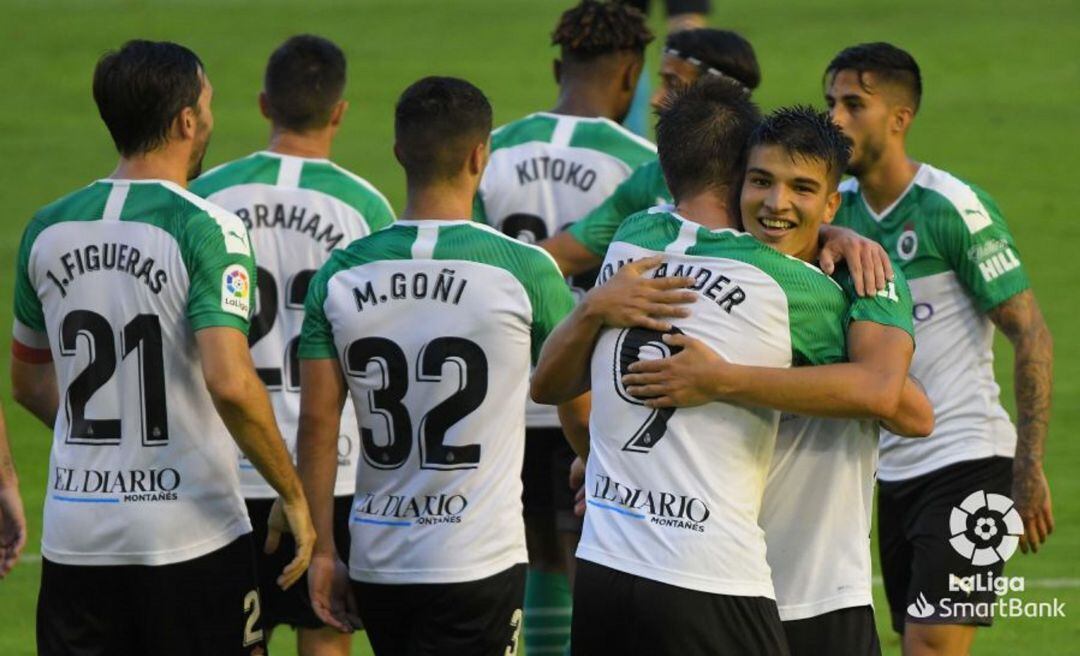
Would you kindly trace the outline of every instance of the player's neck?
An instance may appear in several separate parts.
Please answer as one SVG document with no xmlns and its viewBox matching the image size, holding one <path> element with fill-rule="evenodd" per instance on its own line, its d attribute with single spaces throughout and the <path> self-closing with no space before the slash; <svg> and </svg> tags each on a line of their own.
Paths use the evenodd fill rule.
<svg viewBox="0 0 1080 656">
<path fill-rule="evenodd" d="M 592 118 L 600 117 L 615 120 L 615 113 L 611 103 L 607 101 L 603 94 L 598 92 L 595 86 L 573 83 L 567 83 L 560 87 L 560 92 L 556 104 L 551 113 L 562 115 Z"/>
<path fill-rule="evenodd" d="M 868 170 L 858 176 L 860 190 L 869 207 L 875 212 L 881 212 L 896 202 L 903 193 L 907 190 L 918 171 L 920 164 L 908 157 L 904 149 L 899 149 L 894 152 L 886 154 Z"/>
<path fill-rule="evenodd" d="M 675 208 L 677 213 L 684 218 L 699 224 L 710 230 L 723 229 L 738 229 L 738 222 L 731 212 L 728 203 L 724 198 L 724 194 L 710 189 L 680 199 Z"/>
<path fill-rule="evenodd" d="M 298 157 L 318 159 L 328 159 L 332 150 L 333 131 L 328 127 L 304 133 L 300 133 L 273 128 L 271 134 L 267 150 L 278 154 Z"/>
<path fill-rule="evenodd" d="M 465 186 L 454 184 L 433 184 L 420 186 L 407 185 L 406 202 L 404 209 L 399 218 L 405 220 L 456 220 L 471 219 L 475 186 Z"/>
<path fill-rule="evenodd" d="M 166 147 L 150 152 L 131 157 L 121 157 L 116 168 L 109 177 L 113 179 L 142 180 L 163 180 L 172 182 L 186 189 L 188 183 L 189 159 L 187 152 L 177 152 L 176 148 Z"/>
</svg>

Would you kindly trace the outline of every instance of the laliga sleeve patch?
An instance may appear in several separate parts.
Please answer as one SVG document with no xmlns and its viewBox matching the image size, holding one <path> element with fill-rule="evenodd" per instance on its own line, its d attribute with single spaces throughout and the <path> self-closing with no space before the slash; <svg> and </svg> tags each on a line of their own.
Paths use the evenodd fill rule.
<svg viewBox="0 0 1080 656">
<path fill-rule="evenodd" d="M 241 264 L 234 264 L 229 266 L 224 270 L 222 278 L 221 301 L 221 310 L 248 319 L 250 315 L 250 305 L 252 281 L 248 272 Z"/>
</svg>

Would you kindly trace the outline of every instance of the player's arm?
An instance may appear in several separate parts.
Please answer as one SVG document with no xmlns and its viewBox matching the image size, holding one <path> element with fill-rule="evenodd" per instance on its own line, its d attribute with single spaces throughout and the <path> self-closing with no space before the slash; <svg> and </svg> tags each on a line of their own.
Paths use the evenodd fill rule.
<svg viewBox="0 0 1080 656">
<path fill-rule="evenodd" d="M 1014 348 L 1014 381 L 1018 440 L 1014 459 L 1012 498 L 1025 524 L 1025 534 L 1021 539 L 1021 549 L 1036 551 L 1054 528 L 1050 491 L 1044 470 L 1044 453 L 1050 415 L 1053 377 L 1053 342 L 1051 334 L 1032 291 L 1028 289 L 1013 296 L 989 311 L 989 317 L 1009 340 Z"/>
<path fill-rule="evenodd" d="M 1053 517 L 1050 492 L 1043 467 L 1044 449 L 1051 409 L 1053 341 L 1034 295 L 1018 249 L 999 207 L 986 193 L 972 185 L 975 199 L 968 198 L 964 209 L 946 213 L 930 224 L 933 229 L 931 236 L 980 311 L 985 312 L 1008 339 L 1014 348 L 1014 373 L 1018 439 L 1013 466 L 1012 499 L 1025 525 L 1025 533 L 1020 539 L 1021 551 L 1037 550 L 1053 530 Z"/>
<path fill-rule="evenodd" d="M 882 421 L 893 421 L 897 414 L 913 349 L 912 337 L 904 330 L 867 321 L 852 323 L 848 336 L 852 347 L 851 362 L 810 367 L 779 368 L 738 365 L 727 362 L 701 341 L 685 335 L 664 335 L 664 341 L 674 347 L 682 347 L 682 351 L 663 360 L 642 361 L 632 364 L 623 380 L 628 393 L 643 399 L 648 407 L 690 407 L 714 401 L 723 401 L 776 409 L 786 412 L 814 416 L 876 419 Z"/>
<path fill-rule="evenodd" d="M 587 460 L 589 451 L 589 416 L 591 409 L 591 393 L 586 392 L 580 396 L 566 403 L 561 404 L 557 407 L 560 423 L 567 440 L 574 451 L 583 460 Z"/>
<path fill-rule="evenodd" d="M 283 589 L 291 586 L 307 569 L 315 539 L 304 491 L 278 429 L 266 390 L 256 373 L 244 332 L 231 327 L 219 326 L 197 330 L 196 336 L 205 384 L 219 414 L 239 448 L 282 499 L 286 516 L 296 540 L 296 556 L 283 571 L 277 582 Z"/>
<path fill-rule="evenodd" d="M 25 516 L 22 502 L 18 487 L 18 479 L 8 441 L 6 427 L 2 410 L 0 410 L 0 579 L 4 578 L 15 565 L 25 545 L 27 532 Z"/>
<path fill-rule="evenodd" d="M 894 274 L 889 256 L 882 246 L 875 241 L 861 236 L 855 231 L 845 228 L 826 224 L 820 228 L 819 237 L 821 248 L 819 255 L 819 264 L 826 274 L 832 275 L 840 262 L 845 263 L 850 273 L 858 296 L 870 296 L 885 289 L 888 281 L 894 280 Z"/>
<path fill-rule="evenodd" d="M 603 261 L 603 255 L 596 255 L 575 238 L 569 230 L 563 230 L 554 236 L 542 241 L 539 245 L 549 252 L 555 260 L 564 275 L 571 276 L 596 268 Z"/>
<path fill-rule="evenodd" d="M 360 624 L 353 617 L 352 603 L 348 590 L 348 573 L 334 543 L 333 514 L 334 489 L 337 470 L 337 446 L 342 408 L 346 400 L 346 384 L 337 358 L 301 359 L 301 398 L 297 443 L 299 472 L 309 503 L 317 537 L 309 571 L 308 585 L 313 610 L 324 622 L 340 631 L 348 632 Z"/>
<path fill-rule="evenodd" d="M 26 359 L 25 348 L 14 350 L 10 369 L 13 399 L 27 410 L 51 430 L 55 425 L 59 402 L 59 395 L 55 369 L 50 357 L 43 362 L 36 358 Z M 47 354 L 49 350 L 45 349 L 43 353 Z"/>
<path fill-rule="evenodd" d="M 693 302 L 697 294 L 685 289 L 694 285 L 694 279 L 687 277 L 656 278 L 648 279 L 643 277 L 644 272 L 662 263 L 662 257 L 649 257 L 626 265 L 609 280 L 589 291 L 578 305 L 547 337 L 532 379 L 531 394 L 534 401 L 546 404 L 564 403 L 590 390 L 590 361 L 593 348 L 603 326 L 621 327 L 638 326 L 664 332 L 671 328 L 667 318 L 688 316 L 689 311 L 680 305 Z"/>
</svg>

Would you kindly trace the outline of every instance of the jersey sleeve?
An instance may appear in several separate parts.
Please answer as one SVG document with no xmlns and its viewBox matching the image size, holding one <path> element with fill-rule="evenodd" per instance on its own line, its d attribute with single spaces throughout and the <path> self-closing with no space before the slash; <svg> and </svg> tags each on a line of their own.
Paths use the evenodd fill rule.
<svg viewBox="0 0 1080 656">
<path fill-rule="evenodd" d="M 866 321 L 901 329 L 914 338 L 913 311 L 913 303 L 911 293 L 905 277 L 898 267 L 894 269 L 894 280 L 887 283 L 886 288 L 872 296 L 864 297 L 856 293 L 854 283 L 848 269 L 845 267 L 835 273 L 834 278 L 842 287 L 849 304 L 845 325 L 858 321 Z"/>
<path fill-rule="evenodd" d="M 793 366 L 829 364 L 842 361 L 846 353 L 846 327 L 845 322 L 848 305 L 841 290 L 822 274 L 808 269 L 792 277 L 785 285 L 789 303 L 789 325 L 791 337 Z"/>
<path fill-rule="evenodd" d="M 992 199 L 979 189 L 972 187 L 974 195 L 967 207 L 950 206 L 943 210 L 943 216 L 932 223 L 934 240 L 943 257 L 975 300 L 977 307 L 984 313 L 1031 286 L 1014 240 L 999 209 Z"/>
<path fill-rule="evenodd" d="M 43 351 L 48 349 L 49 345 L 42 304 L 30 277 L 29 266 L 30 254 L 34 239 L 39 231 L 35 229 L 35 223 L 31 222 L 25 231 L 21 240 L 17 257 L 15 273 L 13 338 L 16 343 L 12 346 L 18 351 L 24 348 L 34 351 Z"/>
<path fill-rule="evenodd" d="M 304 305 L 305 311 L 298 354 L 299 359 L 336 359 L 338 355 L 334 341 L 331 326 L 325 314 L 325 306 L 334 258 L 332 257 L 320 270 L 312 280 Z"/>
<path fill-rule="evenodd" d="M 217 211 L 214 216 L 204 212 L 187 219 L 182 244 L 182 254 L 188 270 L 190 283 L 187 310 L 187 316 L 194 331 L 210 327 L 233 327 L 247 334 L 256 284 L 256 271 L 247 231 L 239 217 L 223 211 Z"/>
<path fill-rule="evenodd" d="M 656 200 L 650 193 L 651 189 L 647 179 L 648 173 L 645 167 L 639 167 L 631 176 L 622 182 L 609 197 L 580 220 L 571 225 L 568 229 L 569 234 L 593 254 L 603 258 L 618 228 L 626 217 L 653 206 Z"/>
<path fill-rule="evenodd" d="M 549 335 L 562 320 L 566 316 L 574 309 L 574 299 L 572 293 L 553 260 L 546 253 L 536 254 L 536 264 L 526 284 L 533 312 L 531 329 L 532 351 L 532 363 L 536 364 L 544 343 Z"/>
</svg>

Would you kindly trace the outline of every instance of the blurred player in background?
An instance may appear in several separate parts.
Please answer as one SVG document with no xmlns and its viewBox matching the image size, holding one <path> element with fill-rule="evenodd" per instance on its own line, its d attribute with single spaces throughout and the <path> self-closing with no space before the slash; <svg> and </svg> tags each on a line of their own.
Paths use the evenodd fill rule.
<svg viewBox="0 0 1080 656">
<path fill-rule="evenodd" d="M 510 236 L 533 244 L 556 234 L 597 206 L 640 164 L 656 159 L 655 146 L 618 125 L 627 112 L 644 59 L 644 47 L 653 39 L 640 13 L 620 3 L 585 0 L 562 14 L 551 38 L 561 51 L 554 67 L 560 94 L 552 111 L 535 113 L 493 131 L 492 154 L 477 193 L 475 215 Z M 555 408 L 527 401 L 527 430 L 523 497 L 530 562 L 525 609 L 525 645 L 533 653 L 564 646 L 569 637 L 571 595 L 567 575 L 572 575 L 573 556 L 581 523 L 573 514 L 573 495 L 567 483 L 574 452 L 566 441 Z M 575 277 L 569 280 L 577 295 L 589 290 L 596 275 L 596 270 Z M 586 426 L 570 426 L 566 429 L 584 431 Z"/>
<path fill-rule="evenodd" d="M 664 7 L 667 18 L 666 33 L 672 35 L 680 31 L 698 29 L 705 27 L 707 17 L 711 9 L 709 0 L 665 0 Z M 647 70 L 639 79 L 629 114 L 624 123 L 627 127 L 638 135 L 645 136 L 648 130 L 648 113 L 651 83 Z M 652 0 L 620 0 L 630 6 L 634 7 L 647 17 Z"/>
<path fill-rule="evenodd" d="M 525 429 L 525 404 L 530 366 L 548 333 L 572 309 L 573 297 L 548 253 L 469 219 L 473 199 L 487 160 L 492 108 L 480 90 L 463 80 L 429 76 L 405 89 L 395 109 L 395 154 L 406 173 L 407 198 L 404 219 L 333 254 L 312 281 L 307 300 L 301 348 L 302 376 L 299 464 L 318 528 L 317 554 L 309 572 L 314 608 L 344 631 L 353 626 L 345 614 L 349 577 L 363 623 L 376 654 L 518 654 L 527 559 L 521 500 Z M 339 416 L 349 390 L 360 420 L 362 461 L 358 465 L 347 576 L 329 536 Z"/>
<path fill-rule="evenodd" d="M 198 174 L 213 127 L 210 83 L 194 52 L 167 42 L 132 41 L 102 57 L 94 71 L 93 96 L 121 157 L 115 172 L 37 211 L 23 234 L 16 275 L 12 380 L 15 398 L 54 431 L 42 543 L 43 566 L 37 616 L 38 651 L 42 654 L 263 654 L 265 647 L 251 529 L 241 496 L 233 439 L 280 496 L 297 543 L 296 556 L 277 580 L 283 588 L 295 583 L 308 565 L 314 537 L 303 490 L 277 429 L 270 402 L 252 364 L 246 338 L 256 273 L 247 231 L 240 219 L 186 191 L 187 181 Z"/>
<path fill-rule="evenodd" d="M 191 183 L 191 191 L 238 215 L 248 228 L 258 267 L 258 293 L 249 341 L 258 373 L 269 392 L 288 450 L 295 455 L 300 390 L 298 351 L 303 314 L 303 303 L 311 278 L 333 251 L 390 224 L 395 217 L 386 199 L 370 184 L 327 159 L 349 103 L 342 98 L 346 81 L 346 59 L 338 46 L 319 36 L 301 35 L 290 38 L 272 53 L 268 63 L 258 105 L 272 126 L 268 149 L 218 167 Z M 294 551 L 289 535 L 274 553 L 260 553 L 258 568 L 263 596 L 263 621 L 268 630 L 281 623 L 297 627 L 298 652 L 303 656 L 348 654 L 350 638 L 324 625 L 309 607 L 306 580 L 284 592 L 273 585 L 273 578 Z M 338 445 L 338 468 L 335 489 L 334 532 L 340 552 L 348 554 L 348 516 L 353 494 L 359 445 L 358 428 L 353 408 L 348 404 L 342 417 Z M 276 492 L 240 453 L 241 484 L 258 547 L 262 547 L 268 535 L 267 519 Z"/>
<path fill-rule="evenodd" d="M 566 275 L 576 275 L 595 268 L 600 264 L 612 237 L 623 219 L 633 214 L 658 204 L 672 201 L 658 162 L 654 160 L 638 168 L 602 203 L 565 231 L 554 234 L 540 244 L 553 255 Z M 751 44 L 735 32 L 711 29 L 694 29 L 670 35 L 666 42 L 660 72 L 661 86 L 650 100 L 654 109 L 661 107 L 671 92 L 690 85 L 703 77 L 732 79 L 751 93 L 761 82 L 759 66 Z"/>
<path fill-rule="evenodd" d="M 0 579 L 7 575 L 15 565 L 25 545 L 27 534 L 26 522 L 21 498 L 18 486 L 18 479 L 10 449 L 2 408 L 0 408 Z"/>
<path fill-rule="evenodd" d="M 844 49 L 827 65 L 824 92 L 833 119 L 855 143 L 848 171 L 855 177 L 842 184 L 843 201 L 835 221 L 880 242 L 908 278 L 913 296 L 916 345 L 911 373 L 923 383 L 936 411 L 936 427 L 928 440 L 905 440 L 885 430 L 882 434 L 879 470 L 879 528 L 883 575 L 894 630 L 902 634 L 905 655 L 968 654 L 978 625 L 990 625 L 991 616 L 941 616 L 939 600 L 962 594 L 948 589 L 952 577 L 1001 575 L 1003 560 L 984 566 L 973 565 L 974 549 L 993 546 L 969 529 L 963 556 L 951 544 L 950 514 L 972 494 L 980 491 L 1010 496 L 1023 522 L 1020 549 L 1036 551 L 1054 528 L 1050 492 L 1042 466 L 1052 387 L 1052 339 L 1036 301 L 1013 238 L 996 203 L 981 189 L 907 155 L 905 139 L 920 106 L 922 87 L 920 69 L 910 54 L 887 43 L 868 43 Z M 999 388 L 994 379 L 992 345 L 995 324 L 1015 348 L 1015 387 L 1018 422 L 1015 428 L 999 402 Z M 973 591 L 963 601 L 993 603 L 994 592 Z M 998 542 L 1007 534 L 1021 531 L 995 521 Z"/>
</svg>

